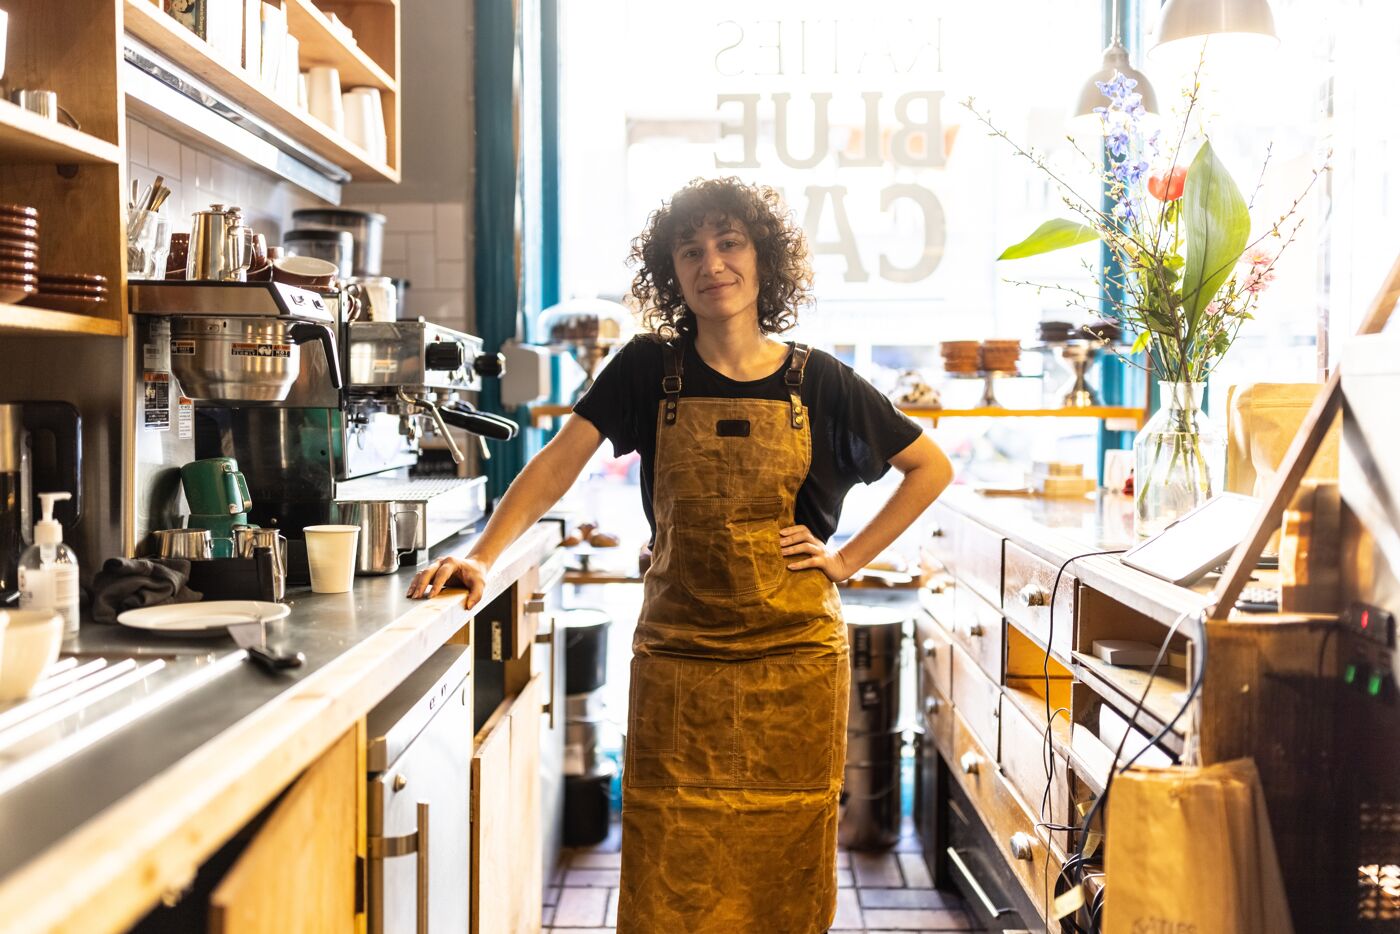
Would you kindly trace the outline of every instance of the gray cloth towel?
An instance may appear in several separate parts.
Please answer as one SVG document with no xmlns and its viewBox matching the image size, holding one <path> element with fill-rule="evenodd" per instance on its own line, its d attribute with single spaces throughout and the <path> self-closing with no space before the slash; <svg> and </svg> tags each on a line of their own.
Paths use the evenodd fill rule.
<svg viewBox="0 0 1400 934">
<path fill-rule="evenodd" d="M 190 561 L 177 558 L 110 558 L 93 580 L 91 614 L 96 622 L 115 623 L 119 614 L 127 610 L 173 603 L 197 602 L 203 595 L 186 587 L 190 572 Z"/>
</svg>

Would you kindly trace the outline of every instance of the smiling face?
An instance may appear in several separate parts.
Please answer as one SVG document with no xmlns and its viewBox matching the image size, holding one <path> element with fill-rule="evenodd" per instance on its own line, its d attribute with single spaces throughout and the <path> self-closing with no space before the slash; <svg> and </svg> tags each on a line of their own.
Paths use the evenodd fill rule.
<svg viewBox="0 0 1400 934">
<path fill-rule="evenodd" d="M 757 323 L 759 286 L 757 252 L 742 223 L 736 220 L 708 217 L 699 228 L 677 242 L 672 252 L 676 280 L 687 305 L 700 322 L 719 322 L 747 314 Z"/>
</svg>

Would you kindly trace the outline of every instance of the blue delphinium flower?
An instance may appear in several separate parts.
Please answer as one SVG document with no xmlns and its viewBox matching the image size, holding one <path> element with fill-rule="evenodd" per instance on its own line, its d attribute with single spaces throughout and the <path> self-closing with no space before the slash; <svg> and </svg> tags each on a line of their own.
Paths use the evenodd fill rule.
<svg viewBox="0 0 1400 934">
<path fill-rule="evenodd" d="M 1141 95 L 1135 91 L 1137 81 L 1116 71 L 1111 80 L 1095 84 L 1108 100 L 1108 105 L 1093 110 L 1102 120 L 1104 141 L 1112 179 L 1117 183 L 1111 187 L 1114 200 L 1113 216 L 1125 224 L 1131 224 L 1140 214 L 1140 183 L 1149 167 L 1148 159 L 1156 150 L 1156 133 L 1144 140 L 1141 122 L 1146 113 Z"/>
</svg>

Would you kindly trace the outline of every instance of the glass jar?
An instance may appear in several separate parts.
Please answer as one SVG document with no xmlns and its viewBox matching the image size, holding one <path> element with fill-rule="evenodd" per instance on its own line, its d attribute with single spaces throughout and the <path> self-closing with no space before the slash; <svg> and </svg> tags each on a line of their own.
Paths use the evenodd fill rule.
<svg viewBox="0 0 1400 934">
<path fill-rule="evenodd" d="M 1206 383 L 1159 381 L 1161 406 L 1138 433 L 1134 441 L 1134 470 L 1135 534 L 1140 540 L 1150 537 L 1221 490 L 1224 476 L 1224 436 L 1201 408 Z"/>
</svg>

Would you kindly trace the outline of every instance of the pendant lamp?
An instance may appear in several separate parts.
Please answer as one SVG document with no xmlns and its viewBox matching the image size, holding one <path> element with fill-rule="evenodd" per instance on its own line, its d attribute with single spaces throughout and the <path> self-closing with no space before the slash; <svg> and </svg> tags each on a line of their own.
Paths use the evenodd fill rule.
<svg viewBox="0 0 1400 934">
<path fill-rule="evenodd" d="M 1122 41 L 1120 28 L 1118 3 L 1113 4 L 1112 41 L 1104 51 L 1102 67 L 1091 76 L 1083 86 L 1074 112 L 1076 116 L 1091 116 L 1097 107 L 1106 106 L 1107 100 L 1098 87 L 1098 82 L 1109 82 L 1117 72 L 1138 82 L 1134 90 L 1141 95 L 1143 108 L 1152 114 L 1159 113 L 1155 92 L 1145 75 L 1131 66 L 1127 50 Z"/>
<path fill-rule="evenodd" d="M 1201 40 L 1206 37 L 1231 36 L 1237 41 L 1250 41 L 1277 44 L 1278 40 L 1273 13 L 1267 0 L 1167 0 L 1162 9 L 1155 34 L 1156 41 L 1150 53 L 1155 59 L 1163 49 L 1173 43 L 1183 43 L 1187 40 Z"/>
</svg>

